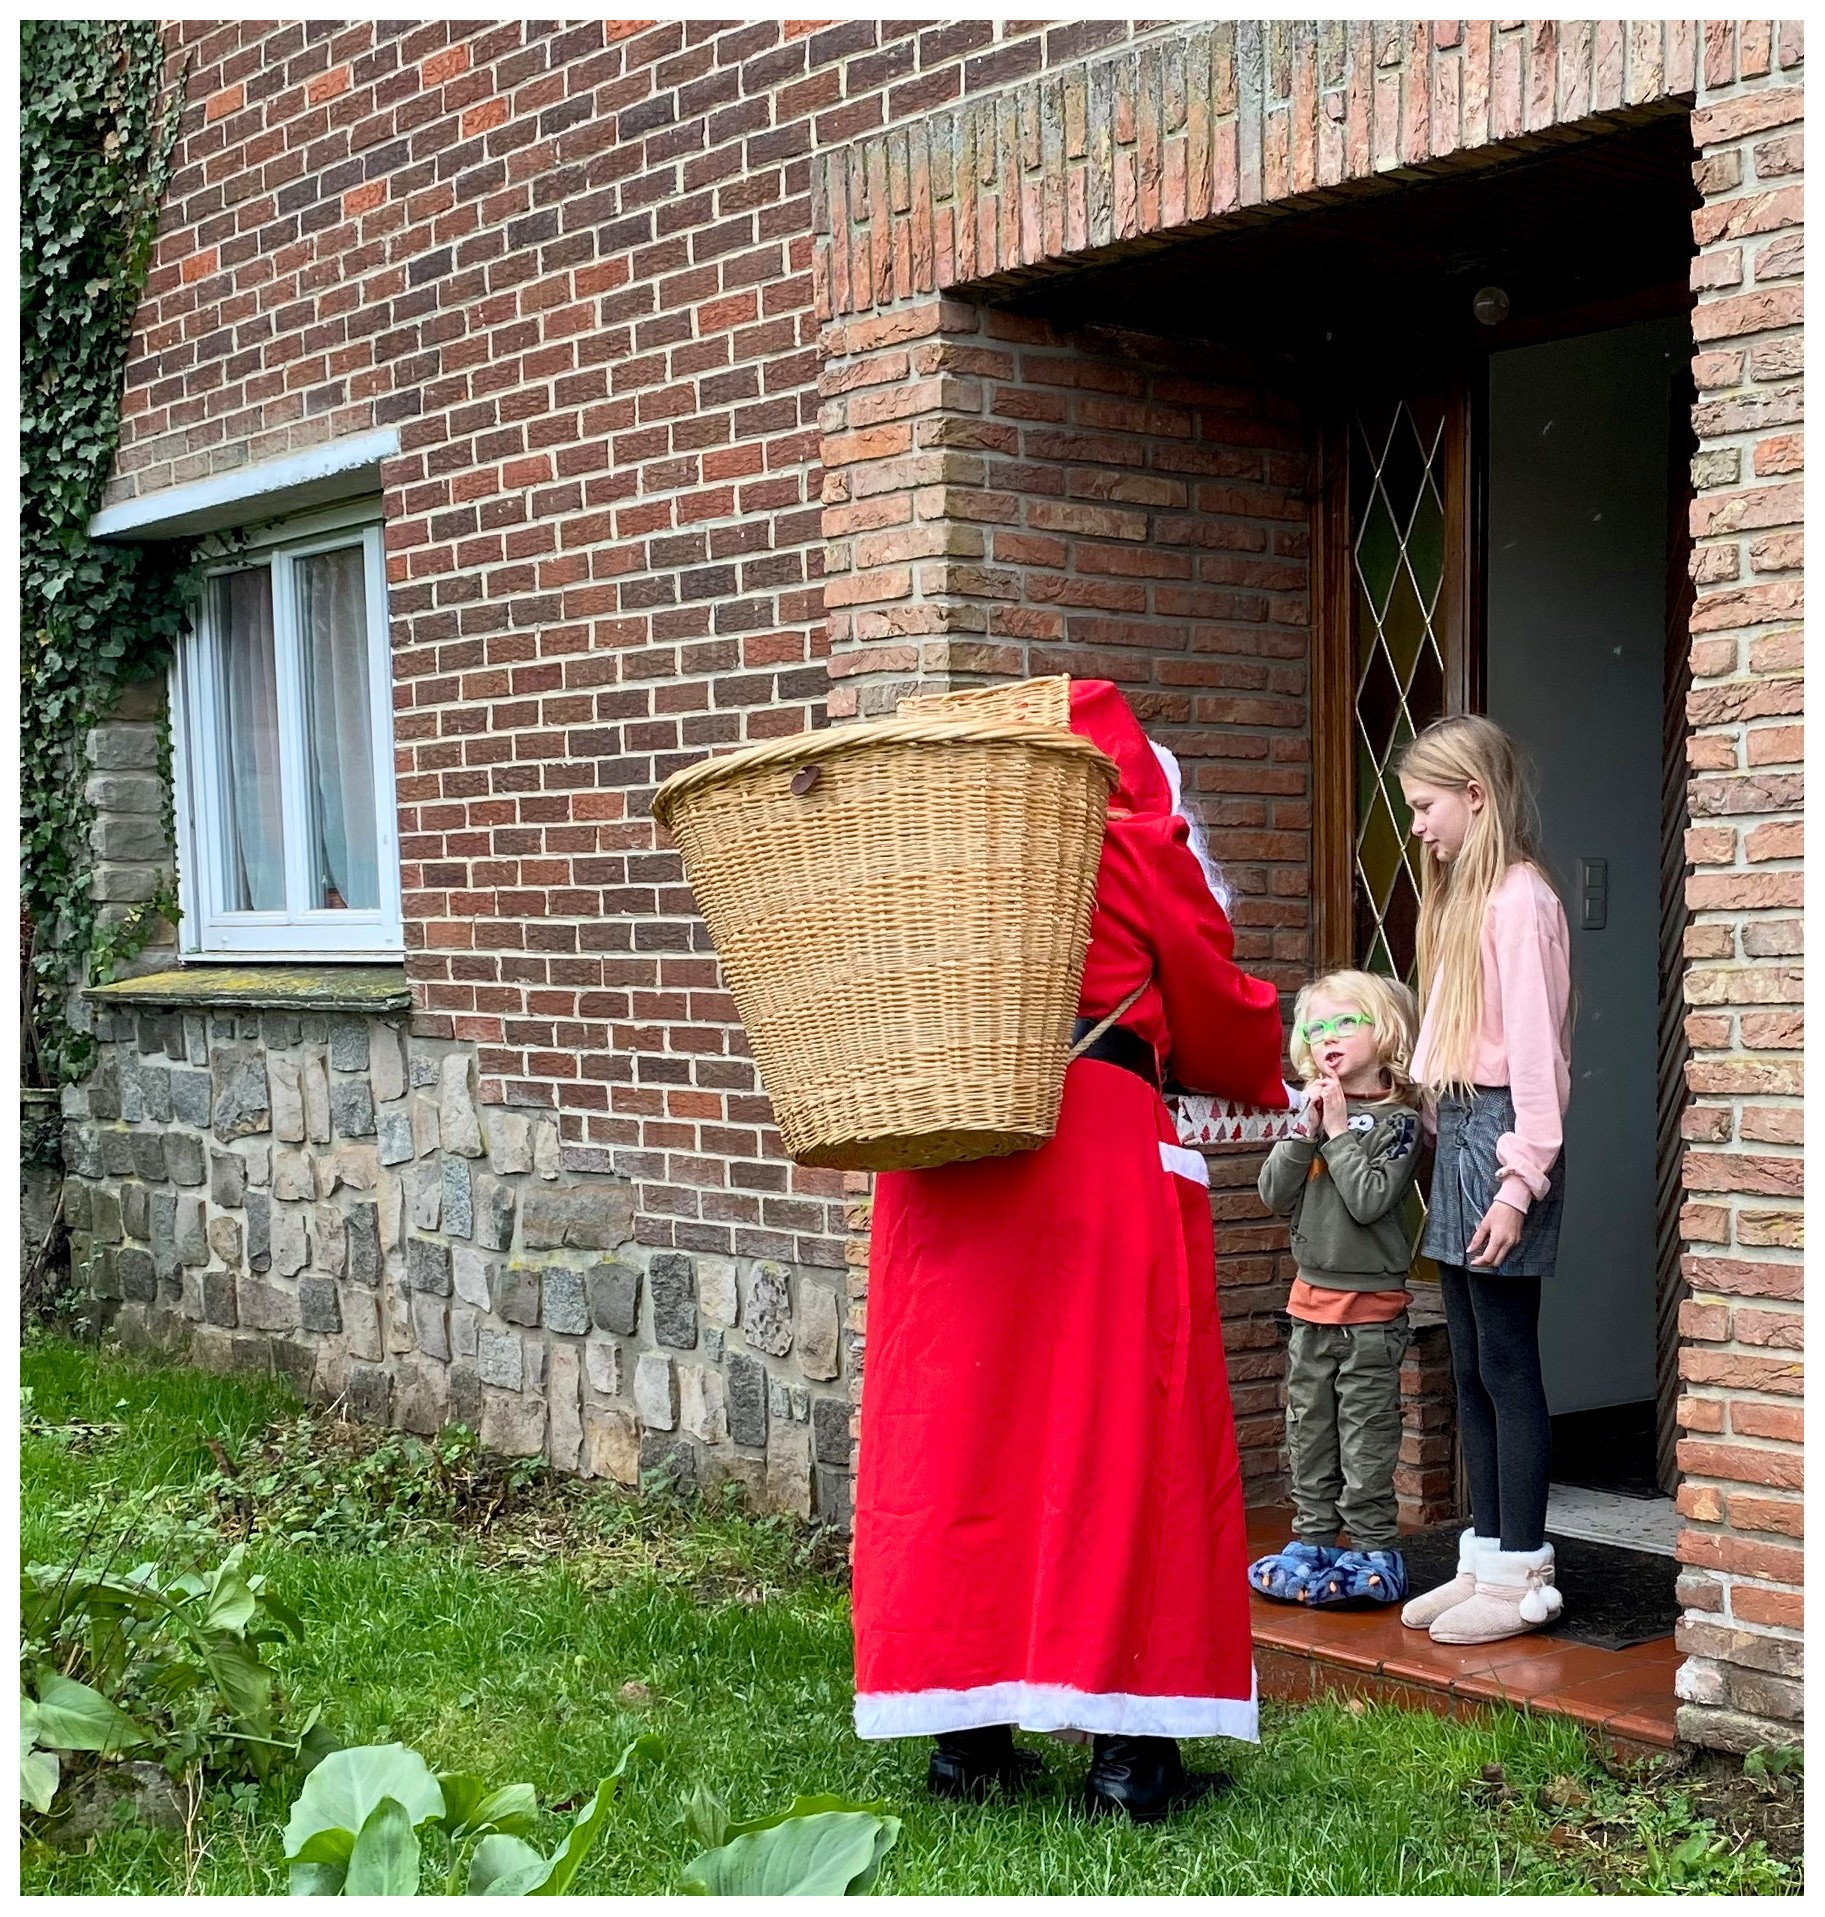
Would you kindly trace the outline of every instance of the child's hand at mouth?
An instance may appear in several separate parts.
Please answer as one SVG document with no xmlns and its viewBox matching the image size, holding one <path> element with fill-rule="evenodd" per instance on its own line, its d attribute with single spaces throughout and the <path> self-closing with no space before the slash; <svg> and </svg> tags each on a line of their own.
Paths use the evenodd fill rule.
<svg viewBox="0 0 1825 1917">
<path fill-rule="evenodd" d="M 1348 1129 L 1347 1096 L 1340 1081 L 1333 1073 L 1326 1071 L 1314 1083 L 1308 1108 L 1315 1116 L 1325 1136 L 1334 1138 Z"/>
</svg>

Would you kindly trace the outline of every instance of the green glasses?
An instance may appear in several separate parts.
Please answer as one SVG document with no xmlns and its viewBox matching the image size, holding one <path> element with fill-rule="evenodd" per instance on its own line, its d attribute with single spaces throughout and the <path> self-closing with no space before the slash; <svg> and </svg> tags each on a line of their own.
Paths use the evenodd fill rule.
<svg viewBox="0 0 1825 1917">
<path fill-rule="evenodd" d="M 1307 1042 L 1320 1041 L 1328 1037 L 1349 1038 L 1365 1028 L 1373 1027 L 1375 1022 L 1371 1016 L 1359 1013 L 1345 1013 L 1330 1019 L 1305 1023 L 1299 1029 L 1301 1037 Z"/>
</svg>

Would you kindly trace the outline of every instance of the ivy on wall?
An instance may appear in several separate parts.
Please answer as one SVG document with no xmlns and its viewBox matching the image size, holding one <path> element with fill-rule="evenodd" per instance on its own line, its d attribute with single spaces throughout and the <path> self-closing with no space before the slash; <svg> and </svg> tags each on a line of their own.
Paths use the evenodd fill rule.
<svg viewBox="0 0 1825 1917">
<path fill-rule="evenodd" d="M 93 543 L 85 528 L 99 506 L 115 454 L 130 328 L 147 269 L 177 130 L 181 86 L 165 89 L 160 31 L 154 21 L 28 20 L 21 25 L 21 719 L 22 901 L 28 929 L 26 1074 L 47 1085 L 79 1078 L 89 1062 L 90 1041 L 67 1020 L 68 994 L 150 939 L 160 917 L 176 914 L 168 887 L 114 924 L 103 927 L 90 888 L 92 812 L 84 796 L 86 735 L 129 681 L 161 670 L 201 585 L 193 550 L 181 542 L 139 546 Z"/>
</svg>

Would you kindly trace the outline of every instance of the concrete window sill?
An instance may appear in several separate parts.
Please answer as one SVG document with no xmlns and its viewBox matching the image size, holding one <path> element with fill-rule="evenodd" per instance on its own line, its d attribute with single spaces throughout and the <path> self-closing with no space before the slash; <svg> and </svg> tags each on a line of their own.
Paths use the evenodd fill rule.
<svg viewBox="0 0 1825 1917">
<path fill-rule="evenodd" d="M 382 1013 L 409 1010 L 412 996 L 402 966 L 376 965 L 292 965 L 198 966 L 137 977 L 87 989 L 83 996 L 102 1005 L 168 1009 L 234 1008 L 353 1013 Z"/>
</svg>

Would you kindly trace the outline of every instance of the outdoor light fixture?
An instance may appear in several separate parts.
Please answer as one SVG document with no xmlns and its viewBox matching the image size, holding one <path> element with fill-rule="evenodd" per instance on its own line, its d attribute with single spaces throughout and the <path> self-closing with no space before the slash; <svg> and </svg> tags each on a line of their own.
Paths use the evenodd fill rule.
<svg viewBox="0 0 1825 1917">
<path fill-rule="evenodd" d="M 1505 290 L 1498 286 L 1486 286 L 1477 291 L 1472 300 L 1473 313 L 1478 322 L 1486 326 L 1498 325 L 1507 318 L 1511 309 L 1511 301 Z"/>
</svg>

